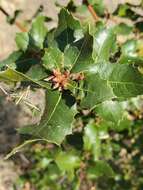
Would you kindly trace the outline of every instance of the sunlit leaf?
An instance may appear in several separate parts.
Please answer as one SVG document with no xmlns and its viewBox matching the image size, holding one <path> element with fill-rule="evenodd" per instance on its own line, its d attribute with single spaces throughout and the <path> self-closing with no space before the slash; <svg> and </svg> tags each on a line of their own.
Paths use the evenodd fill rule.
<svg viewBox="0 0 143 190">
<path fill-rule="evenodd" d="M 28 33 L 17 33 L 16 37 L 15 41 L 16 39 L 16 43 L 18 47 L 18 48 L 24 51 L 28 48 L 29 42 L 29 37 Z"/>
<path fill-rule="evenodd" d="M 31 46 L 42 49 L 43 48 L 43 44 L 47 33 L 47 29 L 44 24 L 45 18 L 44 16 L 38 16 L 34 22 L 33 21 L 32 27 L 29 33 L 30 37 L 30 46 Z"/>
<path fill-rule="evenodd" d="M 70 108 L 66 105 L 64 100 L 62 98 L 61 94 L 55 91 L 47 91 L 46 96 L 46 104 L 44 113 L 39 124 L 37 125 L 33 125 L 24 127 L 19 130 L 21 134 L 31 134 L 32 136 L 39 137 L 53 143 L 59 144 L 64 140 L 65 136 L 72 133 L 72 124 L 76 111 L 74 107 Z M 65 116 L 66 114 L 66 118 Z"/>
</svg>

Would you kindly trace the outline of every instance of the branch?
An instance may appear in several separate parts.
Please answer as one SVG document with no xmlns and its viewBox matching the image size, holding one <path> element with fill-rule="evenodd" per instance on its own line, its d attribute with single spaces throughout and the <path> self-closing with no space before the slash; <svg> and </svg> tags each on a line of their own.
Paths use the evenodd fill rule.
<svg viewBox="0 0 143 190">
<path fill-rule="evenodd" d="M 97 20 L 98 22 L 100 18 L 99 18 L 94 9 L 92 5 L 88 3 L 88 1 L 87 0 L 83 0 L 83 3 L 87 6 L 89 11 L 97 23 Z"/>
<path fill-rule="evenodd" d="M 88 5 L 88 9 L 91 14 L 97 23 L 98 20 L 99 22 L 99 18 L 96 13 L 92 5 Z"/>
</svg>

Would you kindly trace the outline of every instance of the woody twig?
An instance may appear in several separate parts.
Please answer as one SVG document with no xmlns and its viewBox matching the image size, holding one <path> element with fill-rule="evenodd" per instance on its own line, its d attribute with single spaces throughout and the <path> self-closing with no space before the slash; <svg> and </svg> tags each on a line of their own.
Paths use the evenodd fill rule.
<svg viewBox="0 0 143 190">
<path fill-rule="evenodd" d="M 89 1 L 85 0 L 82 2 L 87 6 L 89 11 L 97 23 L 97 20 L 98 22 L 100 18 L 99 18 L 94 9 L 92 5 L 87 2 Z"/>
</svg>

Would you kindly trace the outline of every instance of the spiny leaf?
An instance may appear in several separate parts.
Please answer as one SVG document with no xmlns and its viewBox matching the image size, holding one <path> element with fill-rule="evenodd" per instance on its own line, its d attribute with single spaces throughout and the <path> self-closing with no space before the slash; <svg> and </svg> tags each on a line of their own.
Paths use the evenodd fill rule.
<svg viewBox="0 0 143 190">
<path fill-rule="evenodd" d="M 67 48 L 65 48 L 64 55 L 64 65 L 66 68 L 70 68 L 70 71 L 76 62 L 78 58 L 79 52 L 78 48 L 75 46 L 67 46 Z"/>
<path fill-rule="evenodd" d="M 56 29 L 55 35 L 56 37 L 60 35 L 65 29 L 69 28 L 73 30 L 80 29 L 81 29 L 81 26 L 79 20 L 78 20 L 72 16 L 72 14 L 65 9 L 64 8 L 62 9 L 61 10 L 59 14 L 59 21 L 57 31 Z M 68 36 L 68 33 L 67 34 Z"/>
<path fill-rule="evenodd" d="M 129 40 L 123 44 L 121 50 L 121 54 L 120 58 L 118 62 L 122 64 L 129 64 L 127 63 L 134 64 L 143 65 L 143 57 L 139 56 L 138 53 L 138 42 L 135 40 Z"/>
<path fill-rule="evenodd" d="M 42 117 L 39 125 L 35 125 L 29 126 L 24 127 L 19 130 L 21 134 L 30 134 L 33 136 L 39 137 L 43 139 L 46 139 L 47 141 L 55 143 L 59 145 L 64 139 L 66 135 L 71 134 L 72 130 L 72 123 L 76 112 L 74 108 L 69 108 L 65 103 L 60 93 L 56 91 L 47 91 L 46 96 L 46 105 L 44 113 Z"/>
<path fill-rule="evenodd" d="M 84 38 L 81 39 L 72 44 L 73 47 L 77 47 L 79 52 L 78 53 L 76 58 L 72 65 L 72 69 L 70 70 L 74 73 L 79 72 L 81 72 L 85 70 L 93 63 L 94 63 L 94 61 L 92 57 L 92 53 L 93 49 L 92 44 L 93 46 L 93 41 L 92 37 L 88 34 L 85 34 Z"/>
<path fill-rule="evenodd" d="M 96 162 L 88 168 L 87 172 L 88 176 L 88 178 L 93 179 L 97 179 L 95 178 L 103 176 L 110 177 L 114 177 L 115 175 L 114 171 L 113 170 L 109 164 L 103 161 L 98 161 Z"/>
<path fill-rule="evenodd" d="M 32 73 L 30 74 L 29 72 L 29 76 L 19 72 L 9 67 L 7 70 L 0 72 L 0 81 L 8 83 L 13 83 L 25 81 L 30 82 L 32 82 L 44 88 L 50 89 L 50 85 L 49 84 L 39 80 L 37 75 L 37 78 L 35 78 L 35 74 L 33 77 Z"/>
<path fill-rule="evenodd" d="M 16 72 L 16 71 L 10 68 L 7 69 L 7 70 L 0 72 L 0 81 L 7 82 L 20 82 L 25 80 L 26 78 L 24 75 L 24 74 Z"/>
<path fill-rule="evenodd" d="M 72 15 L 72 14 L 67 11 L 66 9 L 62 9 L 60 12 L 59 17 L 59 21 L 57 29 L 55 31 L 55 38 L 61 51 L 65 51 L 64 50 L 67 45 L 72 43 L 75 39 L 75 38 L 74 34 L 75 30 L 82 30 L 79 20 L 75 19 Z"/>
<path fill-rule="evenodd" d="M 28 33 L 24 32 L 26 33 L 20 33 L 16 34 L 16 39 L 15 40 L 18 47 L 20 49 L 24 51 L 26 51 L 28 47 L 29 43 L 29 37 Z"/>
<path fill-rule="evenodd" d="M 96 105 L 105 101 L 106 100 L 114 98 L 114 95 L 111 87 L 109 86 L 107 81 L 103 79 L 102 80 L 98 74 L 91 74 L 87 76 L 86 77 L 85 82 L 85 86 L 83 90 L 85 93 L 86 94 L 82 101 L 81 105 L 86 108 L 91 108 L 91 109 Z"/>
<path fill-rule="evenodd" d="M 127 110 L 126 112 L 125 109 L 125 104 L 127 103 L 123 102 L 111 101 L 106 101 L 99 105 L 95 108 L 96 113 L 101 117 L 106 124 L 106 126 L 108 125 L 109 127 L 115 130 L 116 129 L 117 131 L 121 131 L 125 129 L 128 129 L 131 124 L 131 122 L 128 118 Z M 108 124 L 106 123 L 109 123 L 109 126 Z"/>
<path fill-rule="evenodd" d="M 33 21 L 32 27 L 29 33 L 30 37 L 30 46 L 33 47 L 31 46 L 42 49 L 43 48 L 43 44 L 47 33 L 47 29 L 44 24 L 45 18 L 44 16 L 38 16 L 34 22 Z"/>
<path fill-rule="evenodd" d="M 115 101 L 106 101 L 96 107 L 95 109 L 96 113 L 97 113 L 104 119 L 108 121 L 111 121 L 117 124 L 119 122 L 121 121 L 119 120 L 122 120 L 124 114 L 124 110 L 123 103 Z"/>
<path fill-rule="evenodd" d="M 105 29 L 101 28 L 103 29 L 98 29 L 98 30 L 94 32 L 89 30 L 90 36 L 88 33 L 88 35 L 86 34 L 84 38 L 80 40 L 75 43 L 76 45 L 80 44 L 81 49 L 77 60 L 76 61 L 72 69 L 72 72 L 83 72 L 87 70 L 91 67 L 91 68 L 98 63 L 105 63 L 109 62 L 109 58 L 115 53 L 116 48 L 116 44 L 115 42 L 116 38 L 113 29 Z"/>
<path fill-rule="evenodd" d="M 1 67 L 2 69 L 3 67 L 8 65 L 11 66 L 16 67 L 15 62 L 19 59 L 22 54 L 22 52 L 20 51 L 15 51 L 9 55 L 8 58 L 4 59 L 6 60 L 0 61 L 0 69 L 1 71 Z"/>
<path fill-rule="evenodd" d="M 49 70 L 65 68 L 66 69 L 71 70 L 71 72 L 75 72 L 75 71 L 79 72 L 83 68 L 88 67 L 90 61 L 94 62 L 93 61 L 92 56 L 92 37 L 89 35 L 85 35 L 85 37 L 77 41 L 72 44 L 67 46 L 64 51 L 64 53 L 60 51 L 57 47 L 50 47 L 45 50 L 45 53 L 43 59 L 42 57 L 44 67 Z"/>
<path fill-rule="evenodd" d="M 42 80 L 42 79 L 46 78 L 48 74 L 46 72 L 45 68 L 44 68 L 40 65 L 37 64 L 37 65 L 32 66 L 28 71 L 26 74 L 29 78 L 31 78 L 36 81 Z"/>
<path fill-rule="evenodd" d="M 91 108 L 95 106 L 99 103 L 102 103 L 103 101 L 110 100 L 114 98 L 122 100 L 126 100 L 126 99 L 140 95 L 143 93 L 143 78 L 142 74 L 138 71 L 138 69 L 130 65 L 112 64 L 102 64 L 100 65 L 96 65 L 93 67 L 89 69 L 89 74 L 87 74 L 85 81 L 85 87 L 84 91 L 86 92 L 85 98 L 82 101 L 82 106 Z"/>
<path fill-rule="evenodd" d="M 80 159 L 78 155 L 74 152 L 70 151 L 69 152 L 65 151 L 67 152 L 60 151 L 56 156 L 55 160 L 60 169 L 64 171 L 69 171 L 74 170 L 74 169 L 79 167 L 80 163 Z"/>
<path fill-rule="evenodd" d="M 93 31 L 89 31 L 89 32 L 93 37 L 93 59 L 97 62 L 102 62 L 100 61 L 104 62 L 102 61 L 106 62 L 109 61 L 109 57 L 110 59 L 112 52 L 113 54 L 116 48 L 116 38 L 115 34 L 114 29 L 99 29 L 98 31 L 94 33 Z"/>
<path fill-rule="evenodd" d="M 51 47 L 45 50 L 45 52 L 43 59 L 42 57 L 43 62 L 43 66 L 47 69 L 52 71 L 54 69 L 61 69 L 64 65 L 64 56 L 62 52 L 57 48 L 56 47 L 54 48 Z"/>
<path fill-rule="evenodd" d="M 94 157 L 94 160 L 98 160 L 101 152 L 100 151 L 101 141 L 99 137 L 99 133 L 98 126 L 96 125 L 92 122 L 90 123 L 85 127 L 84 136 L 84 149 L 92 152 Z"/>
</svg>

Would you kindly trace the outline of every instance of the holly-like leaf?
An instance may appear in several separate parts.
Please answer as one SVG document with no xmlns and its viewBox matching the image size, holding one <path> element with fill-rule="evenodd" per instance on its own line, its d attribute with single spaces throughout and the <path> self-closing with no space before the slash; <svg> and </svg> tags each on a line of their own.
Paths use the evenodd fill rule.
<svg viewBox="0 0 143 190">
<path fill-rule="evenodd" d="M 98 160 L 101 152 L 100 151 L 101 145 L 101 141 L 99 137 L 99 130 L 97 125 L 96 125 L 92 122 L 90 123 L 85 127 L 84 136 L 84 149 L 92 152 L 94 156 L 94 160 Z"/>
<path fill-rule="evenodd" d="M 26 74 L 29 78 L 31 78 L 36 81 L 42 80 L 43 79 L 47 77 L 48 75 L 46 72 L 45 68 L 44 68 L 40 65 L 37 64 L 37 65 L 32 66 L 28 71 Z"/>
<path fill-rule="evenodd" d="M 24 51 L 26 51 L 28 47 L 29 43 L 29 36 L 27 32 L 22 32 L 24 33 L 17 33 L 16 38 L 15 40 L 18 47 L 20 49 Z"/>
<path fill-rule="evenodd" d="M 77 47 L 78 49 L 78 53 L 76 58 L 72 64 L 71 72 L 75 73 L 78 72 L 83 72 L 88 69 L 89 66 L 91 66 L 91 64 L 94 64 L 94 61 L 92 57 L 92 53 L 93 49 L 92 44 L 93 46 L 93 40 L 91 35 L 87 34 L 84 36 L 85 37 L 81 39 L 72 44 L 74 46 L 72 47 Z"/>
<path fill-rule="evenodd" d="M 67 68 L 71 70 L 74 65 L 75 64 L 77 60 L 79 55 L 79 51 L 77 47 L 75 46 L 69 46 L 65 49 L 64 54 L 64 64 L 65 68 Z"/>
<path fill-rule="evenodd" d="M 76 111 L 74 107 L 71 108 L 66 105 L 64 99 L 63 101 L 61 93 L 55 91 L 47 91 L 46 96 L 46 105 L 44 113 L 42 117 L 39 125 L 33 125 L 24 127 L 19 130 L 20 133 L 25 134 L 31 134 L 32 136 L 39 137 L 48 141 L 51 142 L 58 144 L 58 145 L 64 140 L 65 136 L 72 133 L 72 124 Z"/>
<path fill-rule="evenodd" d="M 122 120 L 124 113 L 124 111 L 123 106 L 121 102 L 113 101 L 107 101 L 99 105 L 95 108 L 96 113 L 97 113 L 104 119 L 108 121 L 113 121 L 111 122 L 117 123 L 121 121 L 119 120 Z"/>
<path fill-rule="evenodd" d="M 19 59 L 22 54 L 22 52 L 20 51 L 15 51 L 9 55 L 8 58 L 4 59 L 6 60 L 0 61 L 0 71 L 2 67 L 3 69 L 3 67 L 8 65 L 9 66 L 17 67 L 15 66 L 15 62 Z"/>
<path fill-rule="evenodd" d="M 138 42 L 135 40 L 128 40 L 128 41 L 124 43 L 122 47 L 121 52 L 122 53 L 120 59 L 119 58 L 119 63 L 124 64 L 131 63 L 129 64 L 134 64 L 143 65 L 143 57 L 139 56 L 138 51 Z"/>
<path fill-rule="evenodd" d="M 91 61 L 93 64 L 92 53 L 92 37 L 89 35 L 85 35 L 85 37 L 77 41 L 72 44 L 67 46 L 64 51 L 64 53 L 60 51 L 57 47 L 50 47 L 46 49 L 44 57 L 42 58 L 43 60 L 43 66 L 47 69 L 49 70 L 65 68 L 66 69 L 71 70 L 71 72 L 79 72 L 87 67 Z"/>
<path fill-rule="evenodd" d="M 86 75 L 84 91 L 86 95 L 85 96 L 82 101 L 82 106 L 86 108 L 91 108 L 91 109 L 96 105 L 114 97 L 114 94 L 111 87 L 108 84 L 107 80 L 102 79 L 98 74 L 91 74 L 87 76 Z"/>
<path fill-rule="evenodd" d="M 72 72 L 85 72 L 89 70 L 89 69 L 93 67 L 98 63 L 105 63 L 109 62 L 109 58 L 110 58 L 112 54 L 114 54 L 116 49 L 115 36 L 113 29 L 99 29 L 99 30 L 95 32 L 91 32 L 90 30 L 90 36 L 88 33 L 88 35 L 86 34 L 84 38 L 76 42 L 75 44 L 77 47 L 81 47 L 79 49 L 79 53 L 75 63 L 74 64 L 72 70 Z"/>
<path fill-rule="evenodd" d="M 81 29 L 81 26 L 79 20 L 72 16 L 72 14 L 65 9 L 64 8 L 62 9 L 61 10 L 59 14 L 59 18 L 58 27 L 56 31 L 55 32 L 55 36 L 59 36 L 65 29 L 69 28 L 73 30 L 80 29 Z M 69 35 L 68 32 L 66 37 Z M 68 38 L 67 39 L 68 41 Z"/>
<path fill-rule="evenodd" d="M 115 52 L 116 46 L 116 38 L 115 34 L 114 29 L 110 28 L 112 29 L 100 29 L 96 32 L 90 31 L 90 33 L 93 37 L 93 59 L 97 62 L 104 62 L 102 61 L 106 62 L 109 61 L 110 56 Z"/>
<path fill-rule="evenodd" d="M 43 44 L 47 33 L 47 29 L 44 24 L 45 18 L 44 16 L 38 16 L 34 22 L 33 21 L 32 27 L 29 33 L 30 42 L 30 46 L 33 47 L 42 49 L 43 48 Z"/>
<path fill-rule="evenodd" d="M 95 178 L 103 176 L 110 177 L 114 177 L 115 175 L 114 171 L 113 170 L 110 165 L 106 162 L 102 161 L 97 161 L 88 168 L 87 173 L 89 179 L 97 179 Z"/>
<path fill-rule="evenodd" d="M 61 171 L 66 172 L 67 172 L 67 175 L 69 179 L 73 180 L 74 176 L 74 170 L 79 167 L 81 162 L 80 159 L 79 155 L 74 151 L 69 151 L 63 152 L 65 151 L 61 151 L 56 155 L 55 160 L 56 164 L 57 164 Z"/>
<path fill-rule="evenodd" d="M 7 70 L 0 72 L 0 81 L 9 83 L 10 82 L 20 82 L 25 80 L 26 78 L 24 75 L 24 74 L 16 72 L 16 71 L 10 68 L 7 69 Z"/>
<path fill-rule="evenodd" d="M 57 48 L 55 47 L 56 48 L 49 47 L 51 48 L 46 49 L 44 56 L 42 59 L 43 61 L 43 66 L 47 69 L 52 71 L 54 69 L 62 69 L 60 68 L 64 67 L 64 56 L 62 52 Z"/>
<path fill-rule="evenodd" d="M 74 34 L 75 30 L 82 30 L 79 20 L 78 20 L 71 15 L 73 14 L 69 13 L 66 9 L 61 9 L 60 13 L 59 14 L 59 20 L 58 27 L 55 31 L 55 38 L 57 42 L 60 49 L 60 50 L 64 51 L 64 50 L 67 45 L 72 43 L 75 39 L 75 38 Z"/>
<path fill-rule="evenodd" d="M 41 77 L 41 75 L 40 77 L 41 73 L 37 73 L 40 75 L 38 77 L 38 75 L 36 76 L 32 74 L 34 73 L 30 73 L 30 70 L 28 74 L 29 75 L 24 74 L 13 69 L 9 67 L 7 70 L 0 72 L 0 81 L 8 83 L 12 83 L 23 82 L 23 81 L 27 82 L 31 82 L 36 84 L 44 88 L 49 89 L 50 89 L 50 85 L 47 83 L 43 81 L 40 81 Z M 46 77 L 46 73 L 42 70 L 41 71 L 39 70 L 38 72 L 42 72 L 43 78 L 45 74 Z"/>
<path fill-rule="evenodd" d="M 126 110 L 125 109 L 125 102 L 110 101 L 106 101 L 99 105 L 95 108 L 96 113 L 106 122 L 106 126 L 108 122 L 110 122 L 109 126 L 111 126 L 109 127 L 117 130 L 117 131 L 121 131 L 125 129 L 128 129 L 131 124 L 131 122 L 128 118 L 128 115 Z"/>
<path fill-rule="evenodd" d="M 89 70 L 90 72 L 91 73 L 86 76 L 85 82 L 85 86 L 84 90 L 86 95 L 85 94 L 85 98 L 82 101 L 82 106 L 85 107 L 92 108 L 98 104 L 103 102 L 107 100 L 110 100 L 114 98 L 122 100 L 126 100 L 126 99 L 140 95 L 143 93 L 143 78 L 142 74 L 138 71 L 139 70 L 131 65 L 111 64 L 102 64 L 100 65 L 95 65 L 95 67 L 91 67 Z"/>
<path fill-rule="evenodd" d="M 55 160 L 59 168 L 63 171 L 69 171 L 74 170 L 74 169 L 79 167 L 80 165 L 80 159 L 78 155 L 74 152 L 70 151 L 71 152 L 66 152 L 60 151 L 56 156 Z"/>
</svg>

